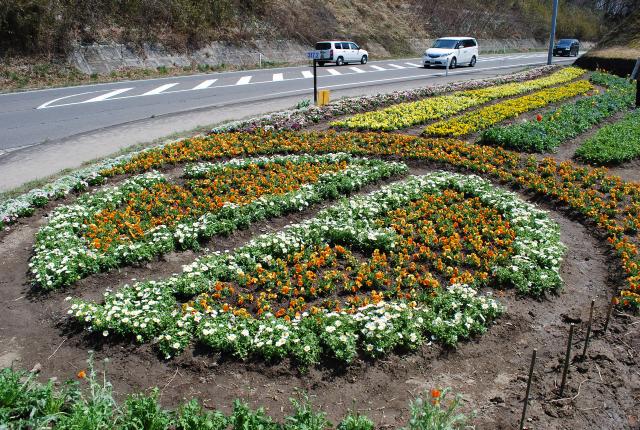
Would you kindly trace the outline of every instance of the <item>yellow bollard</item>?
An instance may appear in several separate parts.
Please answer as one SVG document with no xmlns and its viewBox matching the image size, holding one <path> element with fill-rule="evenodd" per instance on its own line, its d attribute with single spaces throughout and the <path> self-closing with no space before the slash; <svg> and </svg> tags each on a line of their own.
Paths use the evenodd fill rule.
<svg viewBox="0 0 640 430">
<path fill-rule="evenodd" d="M 317 99 L 318 99 L 317 105 L 319 106 L 323 106 L 329 103 L 330 101 L 330 91 L 328 90 L 319 90 Z"/>
</svg>

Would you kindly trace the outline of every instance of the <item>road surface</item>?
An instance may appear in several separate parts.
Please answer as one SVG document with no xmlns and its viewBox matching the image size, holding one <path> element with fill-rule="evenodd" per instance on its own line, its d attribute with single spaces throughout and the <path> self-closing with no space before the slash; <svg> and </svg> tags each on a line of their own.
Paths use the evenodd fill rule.
<svg viewBox="0 0 640 430">
<path fill-rule="evenodd" d="M 44 143 L 60 142 L 71 137 L 124 124 L 129 124 L 151 118 L 164 117 L 212 107 L 221 107 L 294 96 L 311 99 L 313 86 L 312 66 L 294 67 L 205 74 L 39 90 L 0 95 L 0 154 Z M 416 86 L 435 84 L 443 78 L 444 70 L 420 68 L 420 59 L 401 59 L 403 60 L 373 61 L 365 65 L 326 66 L 318 69 L 318 86 L 335 91 L 375 86 L 388 88 L 390 84 L 406 85 L 411 82 Z M 450 76 L 460 75 L 458 79 L 501 72 L 530 65 L 545 64 L 546 53 L 522 53 L 524 54 L 490 55 L 481 57 L 474 68 L 462 67 L 449 72 Z M 555 62 L 566 65 L 575 58 L 555 58 Z"/>
</svg>

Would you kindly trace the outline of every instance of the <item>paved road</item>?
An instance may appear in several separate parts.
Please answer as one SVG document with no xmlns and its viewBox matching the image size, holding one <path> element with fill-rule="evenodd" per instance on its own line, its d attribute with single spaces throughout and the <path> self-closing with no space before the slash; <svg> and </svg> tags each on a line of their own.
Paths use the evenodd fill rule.
<svg viewBox="0 0 640 430">
<path fill-rule="evenodd" d="M 164 115 L 168 115 L 215 106 L 219 106 L 298 95 L 311 97 L 313 85 L 311 66 L 217 73 L 101 84 L 32 91 L 0 95 L 0 153 L 46 142 L 60 141 L 79 134 Z M 365 65 L 358 64 L 318 68 L 319 87 L 337 90 L 414 81 L 434 80 L 444 75 L 443 69 L 425 69 L 420 67 L 420 58 L 370 62 Z M 546 53 L 527 53 L 523 54 L 493 55 L 482 57 L 475 68 L 463 67 L 449 73 L 467 75 L 472 78 L 474 73 L 533 65 L 544 64 Z M 555 59 L 559 63 L 569 63 L 575 59 Z"/>
</svg>

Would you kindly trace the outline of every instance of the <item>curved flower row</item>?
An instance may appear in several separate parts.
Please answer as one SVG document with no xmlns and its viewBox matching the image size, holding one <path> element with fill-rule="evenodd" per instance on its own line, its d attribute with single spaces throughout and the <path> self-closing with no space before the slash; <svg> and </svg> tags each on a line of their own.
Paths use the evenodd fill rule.
<svg viewBox="0 0 640 430">
<path fill-rule="evenodd" d="M 394 258 L 405 254 L 401 251 L 411 245 L 414 238 L 379 221 L 427 195 L 447 197 L 448 190 L 454 190 L 466 196 L 474 196 L 488 208 L 493 208 L 496 223 L 509 222 L 500 228 L 515 230 L 514 242 L 504 244 L 509 253 L 492 268 L 492 278 L 513 285 L 523 292 L 537 294 L 560 287 L 559 266 L 564 249 L 559 240 L 559 228 L 543 212 L 520 200 L 515 194 L 493 188 L 490 183 L 477 177 L 438 172 L 387 186 L 369 195 L 351 199 L 321 212 L 313 219 L 275 234 L 263 235 L 231 253 L 212 253 L 183 268 L 183 273 L 161 282 L 142 282 L 105 295 L 105 303 L 100 305 L 75 299 L 69 313 L 91 330 L 135 337 L 142 342 L 155 337 L 161 350 L 167 357 L 176 354 L 188 345 L 194 337 L 217 350 L 239 356 L 258 355 L 270 359 L 289 355 L 305 365 L 317 362 L 320 352 L 348 362 L 359 352 L 375 357 L 398 347 L 415 348 L 429 335 L 447 344 L 483 331 L 501 308 L 491 298 L 478 296 L 476 290 L 483 282 L 473 282 L 473 286 L 454 284 L 445 287 L 421 282 L 414 262 Z M 247 288 L 243 281 L 266 272 L 274 273 L 274 285 L 282 259 L 296 255 L 294 280 L 310 275 L 310 264 L 326 267 L 329 253 L 303 253 L 307 249 L 326 250 L 332 247 L 344 255 L 349 248 L 371 256 L 370 261 L 360 263 L 355 283 L 361 282 L 359 289 L 370 294 L 370 301 L 355 301 L 333 294 L 290 313 L 277 311 L 275 306 L 260 312 L 241 306 L 239 290 L 281 303 L 283 299 L 267 297 L 275 291 L 268 289 L 269 276 L 255 289 Z M 447 217 L 438 219 L 427 216 L 419 229 L 426 232 L 432 227 L 446 229 L 463 220 Z M 385 258 L 406 265 L 408 272 L 385 272 L 382 263 Z M 199 294 L 192 300 L 179 306 L 176 296 Z M 291 294 L 290 304 L 312 296 Z M 306 286 L 322 288 L 322 283 L 303 284 L 293 285 L 301 290 Z M 451 244 L 443 235 L 443 256 Z M 279 293 L 288 294 L 287 285 L 277 285 Z M 424 253 L 423 246 L 415 245 L 411 252 Z M 325 275 L 331 272 L 320 268 L 317 274 Z M 499 241 L 499 233 L 487 230 Z M 348 297 L 363 297 L 350 291 Z M 449 240 L 458 237 L 451 230 Z M 493 245 L 486 241 L 481 247 Z"/>
<path fill-rule="evenodd" d="M 507 100 L 473 111 L 467 113 L 463 116 L 437 122 L 426 127 L 423 134 L 430 136 L 460 136 L 480 131 L 507 119 L 513 118 L 525 112 L 541 108 L 549 104 L 577 96 L 593 90 L 593 86 L 587 80 L 581 80 L 556 88 L 550 88 L 517 98 Z"/>
<path fill-rule="evenodd" d="M 597 131 L 595 135 L 584 141 L 576 151 L 576 157 L 590 164 L 598 165 L 609 164 L 617 164 L 639 158 L 640 156 L 640 111 L 635 111 L 628 114 L 618 122 L 605 126 Z"/>
<path fill-rule="evenodd" d="M 516 83 L 511 83 L 480 89 L 464 91 L 442 96 L 434 97 L 410 103 L 399 104 L 380 110 L 356 115 L 341 121 L 332 122 L 331 126 L 362 130 L 395 130 L 425 123 L 431 120 L 443 118 L 453 115 L 471 107 L 475 107 L 493 100 L 525 93 L 558 84 L 570 81 L 584 74 L 585 70 L 571 67 L 563 69 L 548 76 L 533 80 Z"/>
<path fill-rule="evenodd" d="M 590 80 L 594 83 L 609 87 L 604 93 L 581 99 L 574 103 L 563 105 L 553 111 L 543 114 L 535 121 L 530 121 L 491 128 L 483 132 L 478 143 L 500 146 L 526 152 L 543 152 L 555 149 L 562 143 L 588 130 L 605 119 L 616 113 L 632 106 L 635 98 L 635 88 L 625 79 L 595 71 Z"/>
<path fill-rule="evenodd" d="M 356 190 L 367 184 L 396 175 L 406 173 L 406 166 L 398 163 L 359 159 L 347 154 L 329 154 L 320 156 L 279 156 L 266 159 L 235 161 L 207 167 L 213 172 L 213 180 L 198 181 L 189 188 L 181 188 L 174 194 L 168 194 L 166 189 L 175 190 L 161 174 L 149 173 L 129 179 L 121 185 L 80 197 L 75 204 L 58 207 L 51 215 L 48 224 L 40 229 L 36 237 L 35 254 L 29 266 L 35 282 L 44 289 L 51 289 L 68 285 L 90 274 L 127 264 L 143 261 L 178 248 L 198 248 L 200 240 L 248 226 L 252 222 L 303 209 L 317 202 Z"/>
<path fill-rule="evenodd" d="M 379 109 L 383 107 L 404 102 L 408 102 L 455 91 L 470 90 L 508 83 L 525 81 L 538 78 L 556 69 L 558 66 L 542 66 L 530 70 L 489 78 L 455 82 L 446 84 L 373 95 L 340 99 L 324 106 L 311 106 L 307 108 L 280 112 L 245 120 L 237 121 L 214 128 L 211 133 L 222 133 L 239 131 L 248 132 L 259 130 L 298 130 L 306 126 L 314 124 L 322 120 L 328 120 L 336 117 Z"/>
</svg>

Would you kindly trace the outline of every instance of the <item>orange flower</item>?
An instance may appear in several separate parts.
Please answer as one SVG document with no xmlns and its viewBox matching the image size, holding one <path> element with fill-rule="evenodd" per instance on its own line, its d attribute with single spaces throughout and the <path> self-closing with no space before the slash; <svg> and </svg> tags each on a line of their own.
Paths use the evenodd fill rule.
<svg viewBox="0 0 640 430">
<path fill-rule="evenodd" d="M 441 395 L 441 391 L 435 388 L 431 390 L 431 397 L 434 399 L 439 399 Z"/>
<path fill-rule="evenodd" d="M 86 378 L 86 371 L 84 370 L 80 370 L 81 371 L 77 372 L 77 375 L 76 375 L 78 379 L 82 379 Z"/>
</svg>

